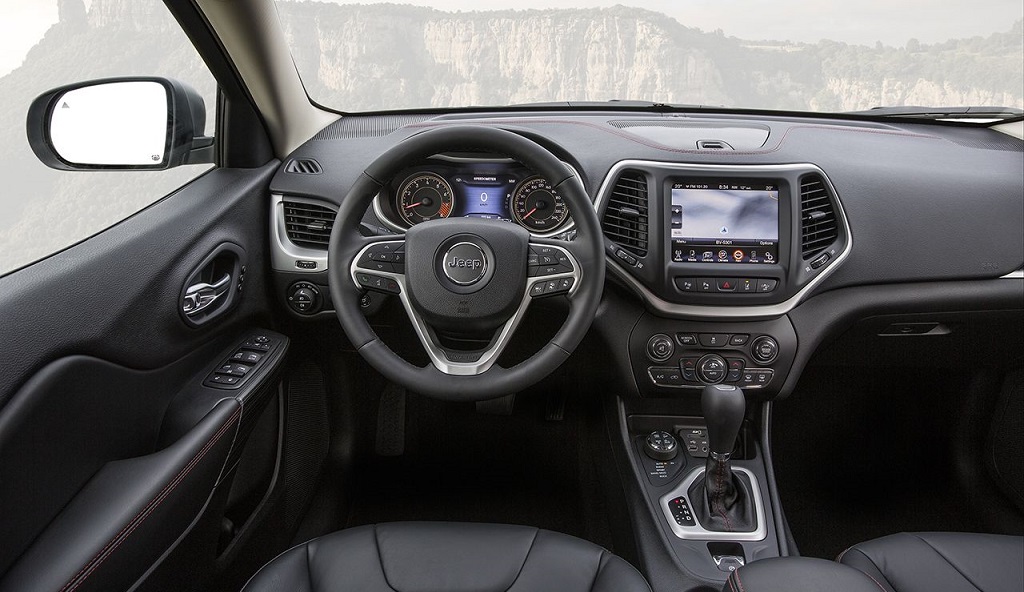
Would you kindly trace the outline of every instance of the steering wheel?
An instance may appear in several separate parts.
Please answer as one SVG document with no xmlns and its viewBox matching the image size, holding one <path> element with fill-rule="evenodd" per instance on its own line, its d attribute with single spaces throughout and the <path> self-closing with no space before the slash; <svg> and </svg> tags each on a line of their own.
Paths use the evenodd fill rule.
<svg viewBox="0 0 1024 592">
<path fill-rule="evenodd" d="M 367 362 L 388 379 L 415 392 L 445 400 L 478 401 L 513 393 L 544 379 L 570 356 L 590 327 L 602 295 L 605 270 L 602 235 L 596 212 L 579 179 L 555 155 L 536 143 L 511 131 L 476 124 L 439 127 L 411 136 L 378 157 L 357 180 L 340 205 L 329 245 L 329 281 L 331 295 L 340 323 L 354 347 Z M 409 164 L 448 151 L 478 151 L 498 154 L 514 159 L 547 179 L 567 204 L 577 232 L 572 242 L 533 237 L 524 227 L 505 221 L 477 218 L 435 219 L 412 226 L 403 236 L 363 237 L 358 230 L 364 213 L 383 186 Z M 429 358 L 429 365 L 419 368 L 399 356 L 379 340 L 361 310 L 360 299 L 366 290 L 398 295 Z M 564 294 L 570 302 L 568 317 L 550 342 L 523 362 L 508 368 L 496 364 L 533 299 Z M 484 350 L 466 351 L 446 346 L 438 333 L 492 334 Z"/>
</svg>

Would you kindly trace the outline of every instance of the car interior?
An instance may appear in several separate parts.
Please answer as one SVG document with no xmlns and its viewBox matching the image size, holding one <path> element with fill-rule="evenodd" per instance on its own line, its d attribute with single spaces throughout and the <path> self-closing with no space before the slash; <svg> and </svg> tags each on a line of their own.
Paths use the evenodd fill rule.
<svg viewBox="0 0 1024 592">
<path fill-rule="evenodd" d="M 1024 124 L 1021 111 L 807 113 L 627 102 L 560 103 L 346 113 L 311 100 L 295 67 L 273 0 L 164 0 L 218 83 L 216 105 L 179 80 L 140 76 L 68 81 L 20 108 L 33 152 L 45 166 L 89 175 L 92 169 L 162 170 L 190 163 L 211 163 L 210 170 L 151 206 L 94 236 L 0 278 L 0 592 L 149 590 L 456 591 L 1018 591 L 1024 588 Z M 112 127 L 68 118 L 60 105 L 97 92 L 108 116 L 127 117 L 126 103 L 157 96 L 156 131 L 142 151 L 120 144 Z M 117 146 L 96 162 L 62 130 L 79 125 Z"/>
</svg>

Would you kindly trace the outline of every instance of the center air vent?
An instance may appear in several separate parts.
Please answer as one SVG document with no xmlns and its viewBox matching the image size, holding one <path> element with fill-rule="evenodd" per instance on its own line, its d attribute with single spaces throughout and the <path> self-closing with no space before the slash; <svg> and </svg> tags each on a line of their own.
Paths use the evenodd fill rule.
<svg viewBox="0 0 1024 592">
<path fill-rule="evenodd" d="M 308 158 L 297 158 L 291 160 L 286 167 L 285 172 L 297 174 L 322 174 L 322 168 L 318 161 Z"/>
<path fill-rule="evenodd" d="M 299 246 L 318 249 L 326 249 L 329 243 L 331 232 L 336 215 L 333 209 L 323 206 L 303 202 L 289 201 L 283 202 L 287 235 L 290 241 Z"/>
<path fill-rule="evenodd" d="M 625 249 L 640 257 L 646 256 L 648 247 L 648 186 L 646 176 L 636 171 L 626 171 L 621 174 L 613 187 L 602 221 L 602 228 L 605 236 Z"/>
<path fill-rule="evenodd" d="M 801 205 L 802 255 L 804 260 L 810 259 L 824 250 L 838 238 L 838 224 L 833 204 L 823 180 L 819 175 L 809 175 L 802 178 L 801 183 Z"/>
</svg>

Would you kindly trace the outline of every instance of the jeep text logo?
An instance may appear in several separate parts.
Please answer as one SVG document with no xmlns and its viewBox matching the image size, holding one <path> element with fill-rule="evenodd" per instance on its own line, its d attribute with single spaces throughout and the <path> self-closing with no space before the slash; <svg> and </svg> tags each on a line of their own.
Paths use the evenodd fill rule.
<svg viewBox="0 0 1024 592">
<path fill-rule="evenodd" d="M 451 246 L 437 261 L 447 279 L 460 286 L 468 286 L 479 282 L 487 273 L 488 259 L 483 249 L 479 245 L 466 241 Z"/>
<path fill-rule="evenodd" d="M 450 267 L 477 269 L 482 268 L 484 264 L 482 259 L 462 259 L 454 256 L 446 263 Z"/>
</svg>

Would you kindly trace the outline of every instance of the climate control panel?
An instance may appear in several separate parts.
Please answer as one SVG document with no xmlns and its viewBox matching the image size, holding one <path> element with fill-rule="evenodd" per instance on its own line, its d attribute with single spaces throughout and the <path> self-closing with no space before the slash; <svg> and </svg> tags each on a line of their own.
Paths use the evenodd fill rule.
<svg viewBox="0 0 1024 592">
<path fill-rule="evenodd" d="M 690 322 L 661 319 L 646 314 L 632 334 L 630 342 L 631 363 L 638 388 L 643 395 L 665 395 L 695 392 L 709 384 L 734 384 L 752 393 L 757 392 L 769 397 L 778 393 L 788 374 L 796 349 L 796 336 L 791 324 L 786 317 L 766 321 L 731 323 Z"/>
</svg>

